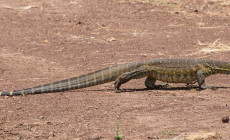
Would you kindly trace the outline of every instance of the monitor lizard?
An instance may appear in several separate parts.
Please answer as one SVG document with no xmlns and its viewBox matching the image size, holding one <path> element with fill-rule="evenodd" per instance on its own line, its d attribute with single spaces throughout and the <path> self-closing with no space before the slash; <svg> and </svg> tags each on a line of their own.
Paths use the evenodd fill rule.
<svg viewBox="0 0 230 140">
<path fill-rule="evenodd" d="M 32 94 L 58 92 L 89 87 L 113 81 L 114 81 L 115 92 L 120 92 L 120 86 L 125 83 L 133 79 L 137 79 L 147 77 L 145 81 L 145 86 L 152 89 L 161 87 L 161 85 L 155 85 L 156 80 L 157 80 L 169 83 L 181 83 L 192 84 L 198 82 L 199 88 L 202 89 L 208 89 L 206 88 L 214 89 L 215 87 L 205 85 L 205 78 L 211 75 L 216 74 L 230 74 L 230 62 L 209 60 L 196 59 L 186 58 L 157 58 L 159 59 L 145 60 L 140 62 L 128 63 L 110 67 L 83 75 L 64 80 L 59 81 L 34 87 L 21 90 L 17 90 L 9 92 L 0 92 L 0 95 L 4 96 L 8 96 Z"/>
</svg>

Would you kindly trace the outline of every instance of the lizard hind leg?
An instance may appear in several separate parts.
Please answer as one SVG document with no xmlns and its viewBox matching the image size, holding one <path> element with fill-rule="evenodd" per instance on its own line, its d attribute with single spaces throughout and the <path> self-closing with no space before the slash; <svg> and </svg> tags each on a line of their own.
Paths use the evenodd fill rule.
<svg viewBox="0 0 230 140">
<path fill-rule="evenodd" d="M 149 75 L 146 79 L 145 82 L 145 86 L 149 89 L 153 89 L 157 87 L 157 85 L 155 85 L 156 81 L 156 80 L 153 76 Z"/>
<path fill-rule="evenodd" d="M 120 91 L 120 86 L 125 83 L 129 81 L 130 80 L 131 80 L 132 75 L 131 77 L 132 73 L 131 72 L 127 72 L 122 74 L 118 77 L 117 78 L 114 83 L 114 86 L 117 93 L 121 92 Z"/>
<path fill-rule="evenodd" d="M 146 76 L 149 75 L 149 74 L 151 70 L 148 66 L 142 66 L 137 69 L 129 72 L 126 72 L 117 77 L 117 79 L 115 81 L 114 86 L 117 93 L 120 92 L 120 86 L 125 83 L 131 80 L 132 79 L 138 79 Z"/>
<path fill-rule="evenodd" d="M 146 78 L 145 82 L 145 86 L 149 89 L 165 88 L 167 88 L 169 86 L 168 83 L 164 84 L 156 85 L 155 82 L 156 84 L 156 79 L 151 75 L 150 75 Z"/>
</svg>

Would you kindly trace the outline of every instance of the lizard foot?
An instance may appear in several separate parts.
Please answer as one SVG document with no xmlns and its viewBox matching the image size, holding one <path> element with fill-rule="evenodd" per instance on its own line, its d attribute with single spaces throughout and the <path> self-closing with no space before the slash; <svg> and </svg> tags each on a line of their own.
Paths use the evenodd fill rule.
<svg viewBox="0 0 230 140">
<path fill-rule="evenodd" d="M 121 93 L 122 90 L 118 88 L 115 88 L 115 92 L 117 93 Z"/>
<path fill-rule="evenodd" d="M 167 83 L 159 85 L 161 89 L 162 88 L 168 88 L 170 86 L 168 85 L 170 84 Z"/>
<path fill-rule="evenodd" d="M 158 89 L 167 88 L 169 87 L 169 84 L 168 83 L 164 83 L 166 84 L 155 85 L 152 87 L 150 88 L 154 89 Z"/>
<path fill-rule="evenodd" d="M 199 87 L 200 90 L 209 89 L 213 90 L 214 92 L 217 88 L 214 86 L 203 86 Z"/>
<path fill-rule="evenodd" d="M 120 79 L 118 79 L 113 83 L 115 90 L 116 93 L 121 93 L 122 91 L 120 88 L 121 84 Z"/>
</svg>

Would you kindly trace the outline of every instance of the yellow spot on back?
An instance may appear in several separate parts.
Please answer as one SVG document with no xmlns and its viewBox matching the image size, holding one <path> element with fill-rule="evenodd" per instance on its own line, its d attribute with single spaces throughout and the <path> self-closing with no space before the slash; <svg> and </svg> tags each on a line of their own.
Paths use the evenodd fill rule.
<svg viewBox="0 0 230 140">
<path fill-rule="evenodd" d="M 129 71 L 129 64 L 127 62 L 126 67 L 126 71 Z"/>
<path fill-rule="evenodd" d="M 0 92 L 0 97 L 2 94 L 2 92 Z"/>
<path fill-rule="evenodd" d="M 196 71 L 196 67 L 192 66 L 192 70 L 195 71 Z"/>
<path fill-rule="evenodd" d="M 101 78 L 103 82 L 104 80 L 104 74 L 102 69 L 101 74 Z"/>
<path fill-rule="evenodd" d="M 180 72 L 181 74 L 185 72 L 184 71 L 181 67 Z"/>
<path fill-rule="evenodd" d="M 41 92 L 44 92 L 44 86 L 41 86 Z"/>
<path fill-rule="evenodd" d="M 88 86 L 89 82 L 89 75 L 87 75 L 85 76 L 86 80 L 86 86 Z"/>
<path fill-rule="evenodd" d="M 33 95 L 34 92 L 34 88 L 31 89 Z"/>
<path fill-rule="evenodd" d="M 71 82 L 69 78 L 68 81 L 68 89 L 71 89 Z"/>
<path fill-rule="evenodd" d="M 204 69 L 204 66 L 202 64 L 198 64 L 198 66 L 202 69 Z"/>
<path fill-rule="evenodd" d="M 9 95 L 12 96 L 13 95 L 13 91 L 11 91 Z"/>
<path fill-rule="evenodd" d="M 109 68 L 108 77 L 111 78 L 112 76 L 112 66 L 109 66 Z"/>
<path fill-rule="evenodd" d="M 54 91 L 54 83 L 51 83 L 50 85 L 51 91 Z"/>
<path fill-rule="evenodd" d="M 96 82 L 96 76 L 95 71 L 93 75 L 94 81 L 95 86 L 96 84 L 97 80 Z M 109 69 L 111 69 L 110 67 Z M 111 70 L 110 71 L 111 73 Z"/>
<path fill-rule="evenodd" d="M 167 74 L 167 76 L 170 72 L 169 68 L 167 71 L 164 67 L 163 70 L 164 74 Z"/>
<path fill-rule="evenodd" d="M 187 71 L 187 74 L 191 72 L 190 71 L 189 69 L 185 70 Z"/>
<path fill-rule="evenodd" d="M 62 86 L 60 81 L 58 84 L 59 88 L 58 86 L 59 90 L 62 90 Z"/>
</svg>

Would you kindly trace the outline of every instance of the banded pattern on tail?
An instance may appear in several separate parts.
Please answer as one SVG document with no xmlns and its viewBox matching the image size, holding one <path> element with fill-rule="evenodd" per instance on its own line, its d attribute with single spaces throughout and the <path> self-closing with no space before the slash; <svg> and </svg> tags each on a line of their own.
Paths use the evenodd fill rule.
<svg viewBox="0 0 230 140">
<path fill-rule="evenodd" d="M 64 80 L 59 81 L 30 88 L 8 92 L 0 92 L 0 95 L 3 96 L 11 96 L 20 95 L 33 94 L 46 93 L 59 92 L 71 90 L 75 89 L 79 89 L 97 85 L 113 81 L 121 74 L 128 71 L 132 70 L 139 66 L 142 63 L 126 63 L 128 64 L 123 64 L 116 66 L 107 68 L 100 70 L 84 75 L 79 76 Z"/>
</svg>

